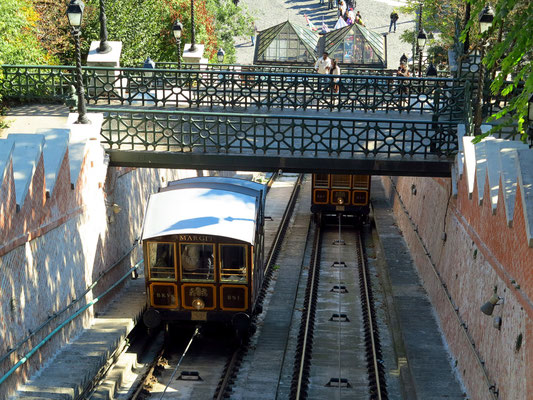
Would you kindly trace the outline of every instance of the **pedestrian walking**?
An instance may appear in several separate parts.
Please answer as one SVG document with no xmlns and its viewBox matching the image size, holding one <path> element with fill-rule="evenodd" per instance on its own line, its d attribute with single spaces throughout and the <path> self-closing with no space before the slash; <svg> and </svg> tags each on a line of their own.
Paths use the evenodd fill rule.
<svg viewBox="0 0 533 400">
<path fill-rule="evenodd" d="M 257 33 L 258 30 L 256 24 L 254 20 L 251 24 L 250 29 L 251 27 L 251 34 L 250 32 L 251 38 L 251 46 L 254 46 L 255 44 L 255 40 Z"/>
<path fill-rule="evenodd" d="M 333 4 L 333 0 L 328 0 L 328 9 L 332 9 L 334 8 Z"/>
<path fill-rule="evenodd" d="M 314 66 L 315 70 L 318 74 L 329 74 L 329 73 L 331 69 L 331 60 L 328 53 L 324 52 L 322 57 L 318 59 Z M 323 79 L 319 78 L 318 79 L 318 90 L 321 90 Z"/>
<path fill-rule="evenodd" d="M 331 67 L 330 74 L 333 75 L 337 75 L 335 76 L 341 75 L 341 71 L 336 59 L 331 60 Z M 334 93 L 338 93 L 339 92 L 340 78 L 336 77 L 332 79 L 332 89 Z"/>
<path fill-rule="evenodd" d="M 394 32 L 396 32 L 396 24 L 399 17 L 397 12 L 394 8 L 392 12 L 390 15 L 390 19 L 389 34 L 391 31 L 392 27 L 394 27 Z"/>
<path fill-rule="evenodd" d="M 345 19 L 345 15 L 347 8 L 346 4 L 344 0 L 340 0 L 339 5 L 339 17 L 343 17 L 341 18 Z"/>
<path fill-rule="evenodd" d="M 410 101 L 409 100 L 409 89 L 408 87 L 409 83 L 404 80 L 400 80 L 399 83 L 400 101 L 400 105 L 403 106 L 404 100 Z M 405 63 L 401 63 L 397 71 L 397 76 L 402 77 L 409 77 L 410 75 L 409 71 L 406 64 Z M 405 94 L 405 97 L 400 96 Z"/>
<path fill-rule="evenodd" d="M 356 23 L 362 26 L 365 26 L 364 21 L 363 23 L 361 15 L 359 11 L 357 11 L 355 18 L 355 23 Z"/>
</svg>

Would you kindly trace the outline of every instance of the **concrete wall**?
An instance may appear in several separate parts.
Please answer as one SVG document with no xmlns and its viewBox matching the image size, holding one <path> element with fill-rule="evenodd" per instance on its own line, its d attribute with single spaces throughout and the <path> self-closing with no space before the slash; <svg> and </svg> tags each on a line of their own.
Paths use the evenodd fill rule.
<svg viewBox="0 0 533 400">
<path fill-rule="evenodd" d="M 53 192 L 48 199 L 45 190 L 45 174 L 42 156 L 38 163 L 30 183 L 28 193 L 20 210 L 16 209 L 12 163 L 7 166 L 0 190 L 0 358 L 51 316 L 68 305 L 86 289 L 101 273 L 131 249 L 135 239 L 139 236 L 148 195 L 167 181 L 189 176 L 197 176 L 195 171 L 108 168 L 104 153 L 96 141 L 88 145 L 76 185 L 71 188 L 68 150 L 61 165 Z M 67 326 L 0 387 L 0 398 L 4 398 L 51 357 L 70 338 L 78 334 L 83 327 L 88 325 L 95 312 L 109 302 L 110 295 L 96 305 L 100 308 L 88 311 Z M 0 364 L 0 378 L 25 354 L 68 316 L 102 292 L 143 256 L 139 248 L 131 253 L 71 310 L 57 318 L 19 350 Z M 110 207 L 114 202 L 122 208 L 116 215 Z"/>
<path fill-rule="evenodd" d="M 493 385 L 501 399 L 529 399 L 533 390 L 533 347 L 531 343 L 533 314 L 533 249 L 528 246 L 520 191 L 516 196 L 514 218 L 511 228 L 506 222 L 501 188 L 499 194 L 500 198 L 494 214 L 489 201 L 478 202 L 477 188 L 470 197 L 465 177 L 459 178 L 456 199 L 452 194 L 451 180 L 426 178 L 396 178 L 382 177 L 382 181 L 390 197 L 397 222 L 409 246 L 421 277 L 439 317 L 451 351 L 457 361 L 457 367 L 467 388 L 470 398 L 482 400 L 493 398 L 489 386 Z M 504 304 L 496 307 L 492 316 L 483 315 L 479 308 L 492 296 L 494 286 L 498 287 L 498 295 L 504 298 Z M 502 317 L 501 330 L 493 327 L 493 317 Z M 489 199 L 488 178 L 485 182 L 485 199 Z M 522 342 L 519 350 L 517 344 L 521 334 Z M 483 365 L 488 377 L 489 384 L 484 376 Z M 482 362 L 481 364 L 476 357 L 476 351 Z"/>
</svg>

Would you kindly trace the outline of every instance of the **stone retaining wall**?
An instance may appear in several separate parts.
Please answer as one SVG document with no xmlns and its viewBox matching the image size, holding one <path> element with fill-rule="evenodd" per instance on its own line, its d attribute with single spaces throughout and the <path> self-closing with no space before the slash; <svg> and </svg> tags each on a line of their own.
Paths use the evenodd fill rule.
<svg viewBox="0 0 533 400">
<path fill-rule="evenodd" d="M 130 251 L 135 241 L 139 236 L 146 204 L 149 194 L 168 181 L 196 175 L 196 171 L 108 168 L 104 154 L 97 142 L 88 146 L 76 186 L 72 187 L 70 181 L 68 151 L 63 160 L 53 192 L 46 198 L 42 156 L 33 174 L 27 196 L 20 210 L 16 210 L 12 166 L 8 165 L 0 190 L 0 358 L 51 316 L 68 305 L 76 298 L 109 267 L 127 253 L 125 258 L 107 275 L 72 309 L 57 318 L 27 343 L 0 364 L 0 377 L 4 375 L 17 361 L 71 314 L 105 290 L 132 265 L 143 257 L 140 248 Z M 5 398 L 21 383 L 38 370 L 42 363 L 49 361 L 62 345 L 89 324 L 94 313 L 106 305 L 112 297 L 112 293 L 67 326 L 11 376 L 0 388 L 0 398 Z M 113 210 L 113 203 L 122 209 L 117 214 Z"/>
<path fill-rule="evenodd" d="M 479 205 L 476 191 L 470 198 L 465 178 L 459 179 L 457 199 L 452 195 L 451 180 L 426 178 L 395 178 L 383 177 L 382 181 L 390 198 L 398 225 L 402 231 L 425 287 L 438 314 L 451 351 L 457 361 L 457 367 L 472 399 L 486 400 L 492 397 L 490 385 L 494 385 L 492 392 L 497 392 L 500 399 L 526 399 L 533 391 L 533 373 L 530 367 L 533 361 L 533 346 L 527 342 L 532 336 L 533 305 L 531 298 L 532 289 L 533 248 L 528 247 L 524 222 L 521 195 L 517 193 L 512 227 L 507 226 L 503 201 L 498 201 L 498 206 L 493 216 L 489 200 Z M 494 285 L 504 301 L 502 305 L 496 306 L 492 316 L 484 315 L 479 309 L 492 295 Z M 494 317 L 502 318 L 501 330 L 493 327 Z M 484 199 L 488 199 L 488 179 L 486 179 Z M 489 385 L 484 376 L 483 366 L 488 377 Z M 481 362 L 476 357 L 476 351 Z"/>
</svg>

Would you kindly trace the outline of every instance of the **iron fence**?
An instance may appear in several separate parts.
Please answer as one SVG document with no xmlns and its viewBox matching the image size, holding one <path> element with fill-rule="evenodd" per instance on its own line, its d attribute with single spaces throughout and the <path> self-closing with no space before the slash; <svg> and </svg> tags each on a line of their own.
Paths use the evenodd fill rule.
<svg viewBox="0 0 533 400">
<path fill-rule="evenodd" d="M 390 112 L 448 115 L 453 115 L 464 95 L 462 81 L 446 78 L 417 78 L 359 75 L 344 75 L 340 76 L 311 74 L 255 72 L 175 70 L 164 69 L 84 67 L 83 76 L 88 102 L 95 104 L 148 105 L 195 108 L 208 107 L 219 107 L 246 110 L 252 107 L 256 109 L 331 110 L 343 111 Z M 73 82 L 73 67 L 4 65 L 3 70 L 5 78 L 2 82 L 3 96 L 27 99 L 57 99 L 66 97 Z M 333 82 L 339 78 L 339 90 L 334 93 Z"/>
<path fill-rule="evenodd" d="M 270 155 L 283 156 L 343 158 L 351 158 L 360 155 L 370 157 L 417 156 L 422 157 L 451 156 L 457 152 L 457 135 L 455 123 L 418 120 L 401 120 L 362 118 L 330 117 L 256 114 L 153 110 L 90 108 L 90 112 L 105 113 L 101 136 L 103 145 L 110 149 L 209 154 Z"/>
</svg>

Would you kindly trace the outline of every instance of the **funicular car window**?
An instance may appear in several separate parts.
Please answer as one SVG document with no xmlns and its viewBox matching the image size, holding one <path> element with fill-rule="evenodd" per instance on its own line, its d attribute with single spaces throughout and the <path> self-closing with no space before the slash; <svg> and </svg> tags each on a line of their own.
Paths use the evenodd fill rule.
<svg viewBox="0 0 533 400">
<path fill-rule="evenodd" d="M 367 175 L 354 175 L 352 176 L 353 180 L 353 188 L 356 189 L 368 189 L 369 180 L 369 176 Z"/>
<path fill-rule="evenodd" d="M 246 247 L 243 245 L 231 245 L 227 244 L 225 245 L 220 245 L 220 271 L 221 281 L 226 282 L 243 283 L 247 283 L 246 253 Z"/>
<path fill-rule="evenodd" d="M 350 175 L 332 175 L 331 178 L 332 180 L 332 184 L 331 184 L 333 188 L 345 188 L 349 189 L 350 187 Z"/>
<path fill-rule="evenodd" d="M 175 257 L 175 248 L 173 243 L 150 242 L 148 243 L 149 265 L 149 273 L 150 279 L 163 280 L 176 280 Z"/>
<path fill-rule="evenodd" d="M 200 280 L 205 281 L 214 281 L 215 277 L 214 270 L 214 244 L 209 244 L 189 243 L 183 244 L 180 245 L 180 263 L 182 280 L 192 280 L 196 281 Z"/>
<path fill-rule="evenodd" d="M 315 187 L 323 187 L 327 188 L 329 187 L 329 183 L 328 174 L 315 174 Z"/>
</svg>

